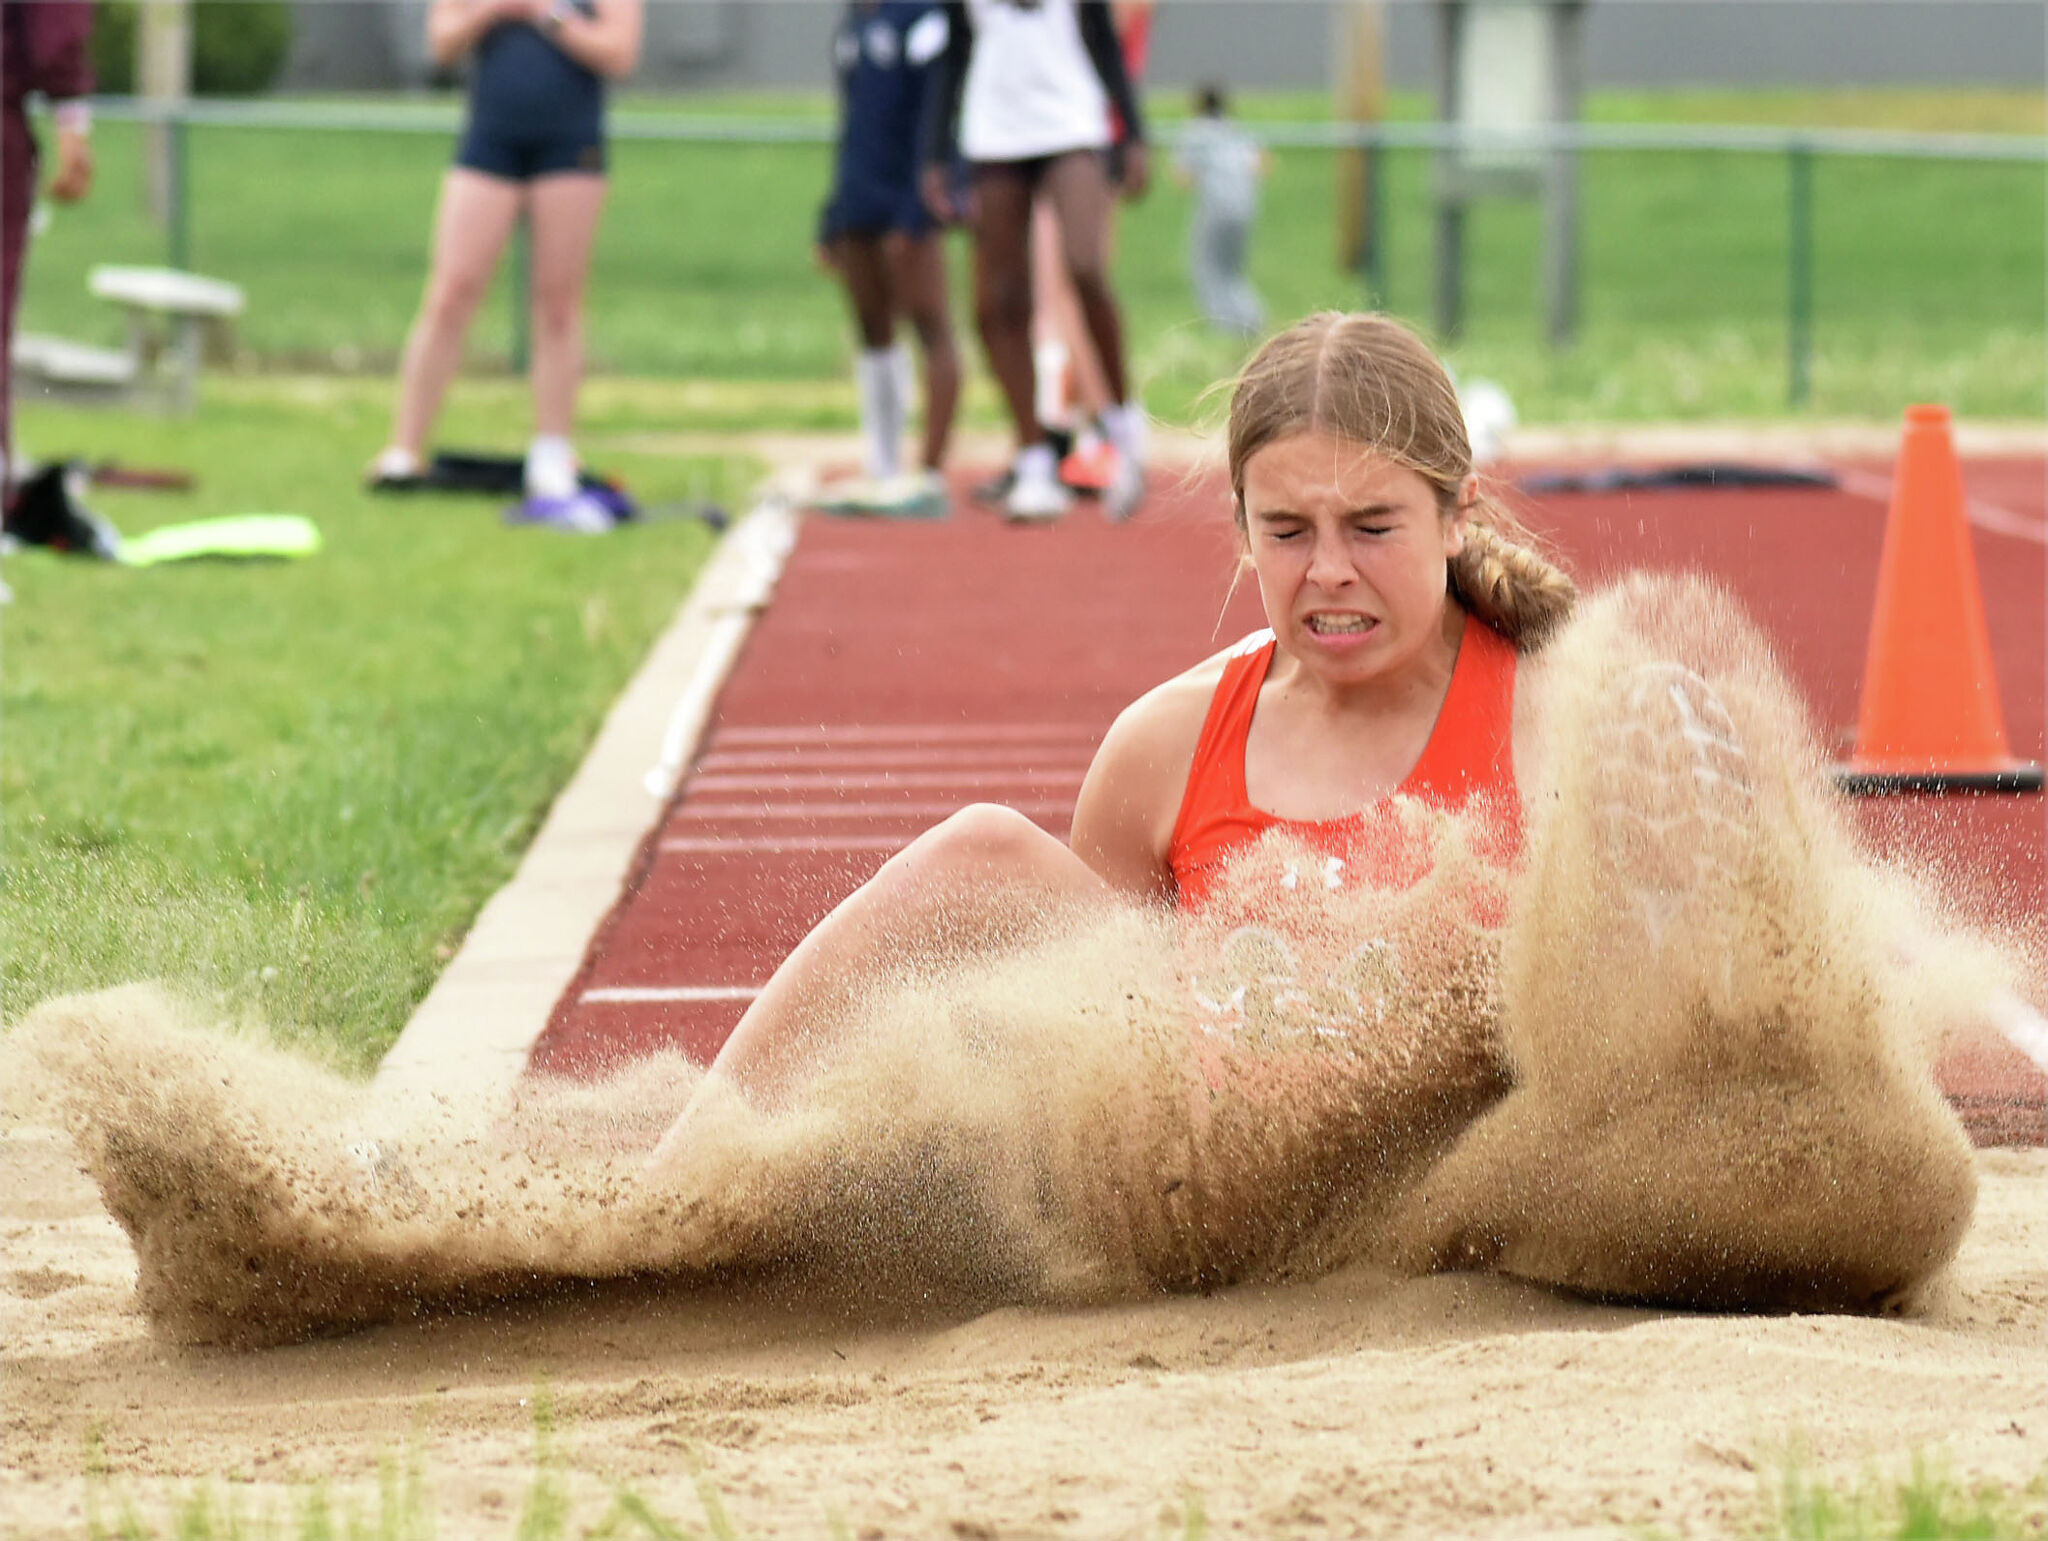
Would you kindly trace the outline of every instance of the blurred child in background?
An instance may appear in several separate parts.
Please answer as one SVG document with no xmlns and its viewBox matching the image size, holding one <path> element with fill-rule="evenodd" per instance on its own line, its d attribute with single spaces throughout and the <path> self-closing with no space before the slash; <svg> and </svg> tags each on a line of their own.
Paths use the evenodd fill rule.
<svg viewBox="0 0 2048 1541">
<path fill-rule="evenodd" d="M 1189 239 L 1189 273 L 1205 318 L 1213 328 L 1248 338 L 1263 330 L 1264 306 L 1245 273 L 1250 232 L 1257 213 L 1261 181 L 1271 166 L 1268 154 L 1246 130 L 1229 120 L 1227 97 L 1222 85 L 1209 83 L 1196 88 L 1194 120 L 1189 124 L 1173 159 L 1175 180 L 1195 192 Z"/>
</svg>

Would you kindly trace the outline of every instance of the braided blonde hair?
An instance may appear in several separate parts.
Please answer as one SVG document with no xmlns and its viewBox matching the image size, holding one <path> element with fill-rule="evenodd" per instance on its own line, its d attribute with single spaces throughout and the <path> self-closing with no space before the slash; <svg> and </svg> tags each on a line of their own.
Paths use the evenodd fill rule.
<svg viewBox="0 0 2048 1541">
<path fill-rule="evenodd" d="M 1228 427 L 1229 468 L 1240 535 L 1246 532 L 1245 464 L 1264 445 L 1300 432 L 1321 431 L 1352 441 L 1421 476 L 1434 487 L 1442 515 L 1451 517 L 1473 463 L 1462 412 L 1449 376 L 1429 348 L 1408 328 L 1381 314 L 1329 312 L 1313 314 L 1270 339 L 1246 365 L 1232 393 Z M 1525 652 L 1535 648 L 1571 613 L 1577 587 L 1511 512 L 1483 490 L 1469 512 L 1466 540 L 1449 567 L 1449 591 L 1458 602 Z"/>
</svg>

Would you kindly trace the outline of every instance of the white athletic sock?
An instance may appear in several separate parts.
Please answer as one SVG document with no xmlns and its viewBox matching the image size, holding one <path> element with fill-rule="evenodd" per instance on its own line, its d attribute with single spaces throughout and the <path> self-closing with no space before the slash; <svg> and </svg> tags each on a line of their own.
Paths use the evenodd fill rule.
<svg viewBox="0 0 2048 1541">
<path fill-rule="evenodd" d="M 1015 461 L 1014 472 L 1017 482 L 1050 483 L 1057 480 L 1058 462 L 1051 444 L 1040 442 L 1020 448 Z"/>
<path fill-rule="evenodd" d="M 868 474 L 878 480 L 898 474 L 902 412 L 898 400 L 894 349 L 864 349 L 855 362 Z"/>
<path fill-rule="evenodd" d="M 1038 421 L 1042 426 L 1065 427 L 1071 415 L 1066 395 L 1066 375 L 1070 354 L 1064 342 L 1057 339 L 1049 339 L 1036 345 L 1034 352 L 1035 391 L 1034 404 Z"/>
<path fill-rule="evenodd" d="M 373 465 L 373 474 L 380 478 L 400 479 L 418 476 L 422 470 L 418 457 L 408 450 L 394 446 L 382 450 Z"/>
<path fill-rule="evenodd" d="M 1142 464 L 1148 447 L 1148 423 L 1142 406 L 1136 399 L 1105 408 L 1102 417 L 1105 434 L 1120 454 Z"/>
<path fill-rule="evenodd" d="M 890 350 L 892 381 L 894 395 L 895 439 L 898 443 L 908 430 L 914 404 L 918 396 L 917 384 L 911 352 L 906 344 L 898 342 Z"/>
<path fill-rule="evenodd" d="M 579 482 L 575 453 L 569 439 L 559 435 L 538 435 L 529 443 L 524 470 L 525 491 L 529 497 L 559 499 L 572 498 L 578 490 Z"/>
</svg>

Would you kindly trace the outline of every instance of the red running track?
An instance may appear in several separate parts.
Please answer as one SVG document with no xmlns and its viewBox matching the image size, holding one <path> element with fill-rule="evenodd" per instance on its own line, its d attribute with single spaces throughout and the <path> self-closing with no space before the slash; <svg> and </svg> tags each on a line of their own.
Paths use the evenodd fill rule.
<svg viewBox="0 0 2048 1541">
<path fill-rule="evenodd" d="M 1064 836 L 1082 773 L 1115 712 L 1146 689 L 1264 622 L 1248 585 L 1232 594 L 1233 537 L 1219 481 L 1162 487 L 1132 524 L 1113 529 L 1084 506 L 1054 527 L 1015 528 L 965 503 L 951 520 L 923 525 L 810 518 L 722 693 L 697 757 L 529 1058 L 532 1071 L 583 1076 L 666 1045 L 708 1062 L 771 969 L 824 913 L 915 834 L 966 801 L 1008 802 Z M 1591 582 L 1629 567 L 1699 569 L 1731 585 L 1775 640 L 1824 724 L 1844 735 L 1853 724 L 1882 533 L 1887 467 L 1844 467 L 1855 491 L 1670 491 L 1546 497 L 1523 511 Z M 2009 734 L 2017 755 L 2043 757 L 2048 504 L 2041 461 L 1971 461 L 1966 477 Z M 2048 802 L 2038 796 L 1991 799 L 1882 799 L 1858 805 L 1880 849 L 1944 863 L 1973 915 L 2042 934 Z M 1964 1044 L 1943 1063 L 1943 1083 L 1982 1143 L 2048 1142 L 2048 1082 L 2001 1039 Z"/>
</svg>

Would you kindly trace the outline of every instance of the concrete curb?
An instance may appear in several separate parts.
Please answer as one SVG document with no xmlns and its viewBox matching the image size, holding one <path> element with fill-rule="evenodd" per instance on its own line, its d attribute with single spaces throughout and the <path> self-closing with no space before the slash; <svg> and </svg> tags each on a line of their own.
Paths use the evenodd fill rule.
<svg viewBox="0 0 2048 1541">
<path fill-rule="evenodd" d="M 475 1098 L 511 1091 L 557 1000 L 577 973 L 592 935 L 616 902 L 632 861 L 687 764 L 754 617 L 767 603 L 798 531 L 797 489 L 772 485 L 754 510 L 722 539 L 675 617 L 612 709 L 575 776 L 557 799 L 510 882 L 486 903 L 458 951 L 382 1061 L 371 1084 L 393 1104 L 414 1096 Z"/>
</svg>

